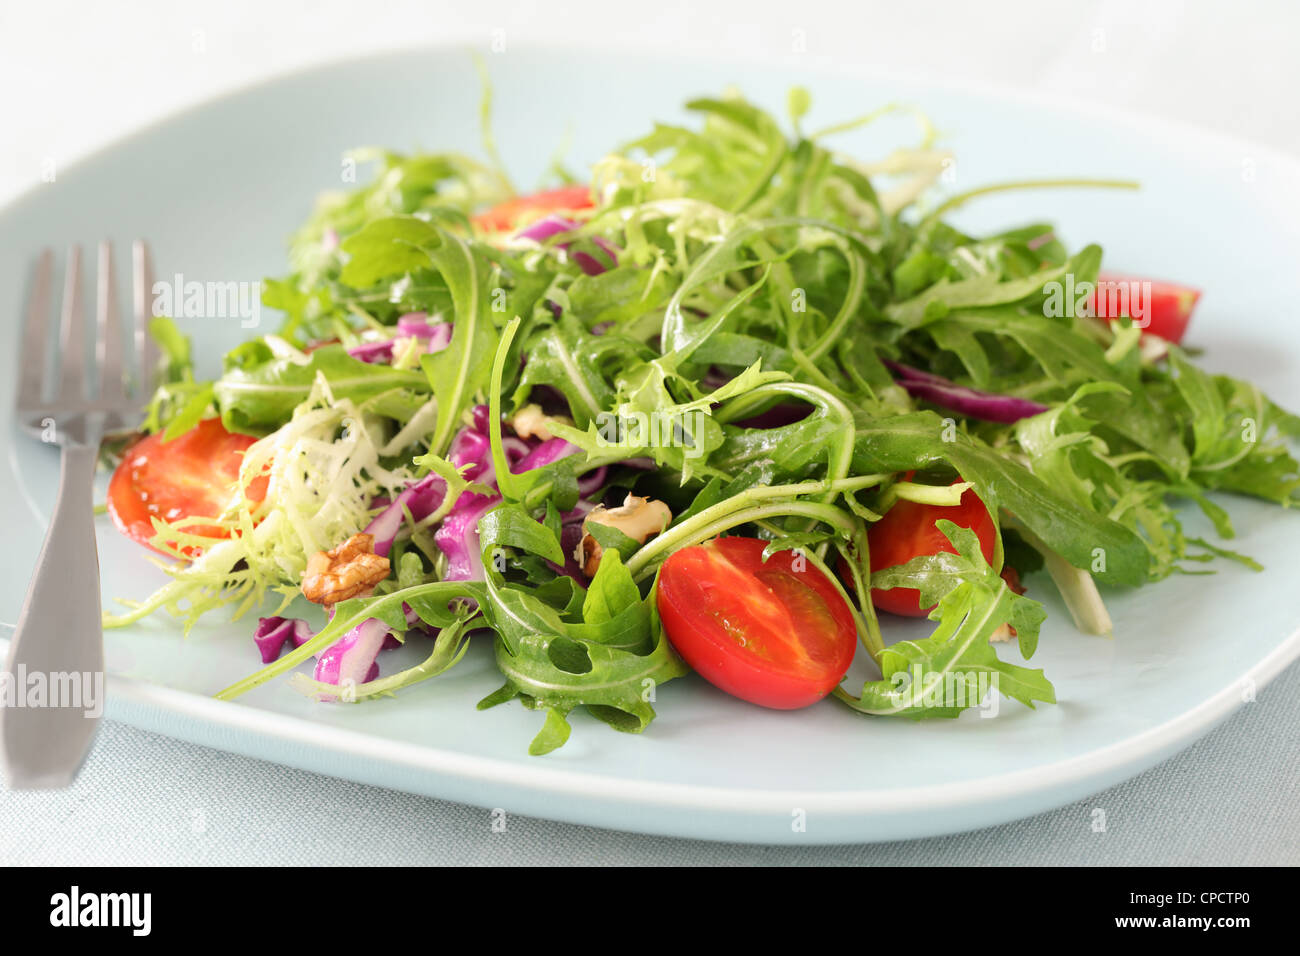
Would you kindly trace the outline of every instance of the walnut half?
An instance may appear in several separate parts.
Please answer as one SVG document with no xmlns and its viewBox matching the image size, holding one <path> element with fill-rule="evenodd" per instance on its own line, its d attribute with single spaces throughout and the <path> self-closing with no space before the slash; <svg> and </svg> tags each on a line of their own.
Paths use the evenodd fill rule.
<svg viewBox="0 0 1300 956">
<path fill-rule="evenodd" d="M 527 439 L 533 436 L 545 442 L 554 438 L 549 428 L 553 422 L 571 426 L 575 423 L 565 415 L 546 415 L 538 404 L 527 404 L 518 410 L 513 417 L 511 425 L 517 435 L 521 438 Z"/>
<path fill-rule="evenodd" d="M 318 552 L 310 557 L 303 575 L 302 592 L 309 601 L 328 606 L 350 598 L 369 596 L 377 584 L 388 576 L 390 569 L 389 558 L 373 553 L 374 535 L 354 534 L 342 544 L 329 551 Z"/>
<path fill-rule="evenodd" d="M 585 518 L 583 524 L 583 536 L 574 555 L 584 574 L 593 578 L 598 568 L 602 554 L 602 547 L 589 532 L 590 525 L 599 524 L 614 528 L 641 544 L 661 532 L 672 520 L 672 513 L 663 501 L 628 495 L 621 507 L 609 509 L 602 505 L 595 508 Z"/>
</svg>

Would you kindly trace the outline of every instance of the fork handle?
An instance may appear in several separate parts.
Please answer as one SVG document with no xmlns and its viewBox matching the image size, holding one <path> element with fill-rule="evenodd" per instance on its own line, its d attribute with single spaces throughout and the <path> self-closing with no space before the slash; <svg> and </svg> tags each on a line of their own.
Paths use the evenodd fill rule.
<svg viewBox="0 0 1300 956">
<path fill-rule="evenodd" d="M 0 710 L 0 720 L 10 788 L 19 789 L 67 787 L 75 777 L 88 750 L 103 709 L 103 645 L 99 572 L 93 509 L 93 482 L 97 456 L 95 445 L 68 444 L 63 447 L 57 500 L 35 571 L 12 639 L 7 666 L 14 692 L 11 705 Z M 44 681 L 44 703 L 40 706 L 34 687 Z"/>
</svg>

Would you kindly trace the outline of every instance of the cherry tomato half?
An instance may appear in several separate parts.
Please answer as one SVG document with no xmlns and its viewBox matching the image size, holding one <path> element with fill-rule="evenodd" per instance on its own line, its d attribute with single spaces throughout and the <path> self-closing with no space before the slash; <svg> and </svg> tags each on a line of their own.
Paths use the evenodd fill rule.
<svg viewBox="0 0 1300 956">
<path fill-rule="evenodd" d="M 594 206 L 587 184 L 575 184 L 510 199 L 472 217 L 471 222 L 476 229 L 483 232 L 503 232 L 526 225 L 550 213 L 588 209 Z"/>
<path fill-rule="evenodd" d="M 112 476 L 108 490 L 108 514 L 123 534 L 147 546 L 155 534 L 151 520 L 154 516 L 173 522 L 186 517 L 216 517 L 234 501 L 244 451 L 257 440 L 251 436 L 229 433 L 218 418 L 204 420 L 189 431 L 165 443 L 160 432 L 149 436 L 130 448 Z M 250 502 L 260 502 L 266 495 L 268 478 L 262 475 L 250 482 L 244 493 Z M 226 530 L 215 526 L 196 526 L 187 530 L 213 537 L 228 537 Z"/>
<path fill-rule="evenodd" d="M 940 518 L 976 532 L 983 556 L 991 563 L 994 557 L 997 531 L 987 508 L 972 489 L 964 492 L 958 505 L 952 506 L 927 505 L 905 500 L 896 502 L 883 517 L 867 528 L 871 572 L 902 564 L 918 556 L 957 552 L 947 538 L 935 525 Z M 931 610 L 920 608 L 920 591 L 912 588 L 894 588 L 888 590 L 872 589 L 872 602 L 876 609 L 904 616 L 923 617 Z M 848 580 L 848 566 L 841 560 L 840 575 Z"/>
<path fill-rule="evenodd" d="M 738 698 L 774 709 L 794 709 L 811 705 L 829 694 L 846 674 L 857 646 L 856 627 L 851 609 L 830 580 L 821 571 L 788 550 L 775 553 L 766 563 L 761 560 L 767 542 L 755 538 L 725 537 L 677 551 L 663 564 L 658 581 L 657 606 L 667 637 L 679 654 L 707 681 Z"/>
<path fill-rule="evenodd" d="M 1136 295 L 1150 300 L 1141 303 L 1146 312 L 1146 332 L 1175 343 L 1180 342 L 1184 336 L 1194 308 L 1201 295 L 1199 290 L 1170 282 L 1129 277 L 1103 273 L 1099 277 L 1093 300 L 1095 314 L 1100 318 L 1115 318 L 1132 312 L 1136 303 L 1132 303 L 1132 297 Z M 1150 282 L 1149 293 L 1144 296 L 1142 283 Z"/>
</svg>

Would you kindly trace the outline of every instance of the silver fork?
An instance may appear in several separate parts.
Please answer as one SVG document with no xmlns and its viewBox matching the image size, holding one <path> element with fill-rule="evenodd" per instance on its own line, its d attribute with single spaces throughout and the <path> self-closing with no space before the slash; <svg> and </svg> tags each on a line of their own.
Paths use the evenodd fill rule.
<svg viewBox="0 0 1300 956">
<path fill-rule="evenodd" d="M 93 477 L 104 431 L 136 426 L 141 416 L 141 406 L 150 394 L 157 353 L 146 327 L 151 311 L 152 268 L 147 246 L 138 240 L 133 246 L 135 327 L 132 343 L 134 374 L 124 367 L 124 330 L 117 304 L 111 243 L 99 244 L 96 351 L 97 376 L 89 375 L 79 247 L 70 248 L 65 273 L 55 371 L 47 375 L 47 342 L 52 316 L 53 253 L 45 249 L 37 263 L 24 331 L 16 409 L 25 431 L 61 447 L 61 474 L 56 504 L 10 647 L 7 666 L 19 706 L 6 706 L 0 715 L 9 786 L 15 789 L 60 788 L 72 783 L 90 747 L 103 705 L 103 651 L 99 571 L 93 516 Z M 44 681 L 44 702 L 28 695 L 28 688 Z"/>
</svg>

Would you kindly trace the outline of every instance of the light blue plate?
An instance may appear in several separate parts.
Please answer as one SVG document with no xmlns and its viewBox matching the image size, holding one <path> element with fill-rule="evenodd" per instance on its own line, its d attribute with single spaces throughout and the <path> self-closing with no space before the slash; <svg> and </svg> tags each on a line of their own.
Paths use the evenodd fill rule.
<svg viewBox="0 0 1300 956">
<path fill-rule="evenodd" d="M 996 718 L 916 723 L 863 719 L 831 702 L 792 714 L 747 706 L 690 677 L 660 689 L 657 720 L 643 736 L 626 736 L 579 716 L 569 745 L 544 759 L 525 754 L 539 717 L 514 705 L 477 713 L 473 703 L 499 684 L 485 646 L 447 676 L 386 700 L 357 706 L 312 704 L 280 680 L 231 705 L 206 697 L 257 666 L 248 623 L 212 622 L 187 639 L 164 617 L 107 636 L 112 718 L 188 740 L 345 778 L 543 817 L 656 833 L 774 843 L 867 841 L 942 834 L 1014 819 L 1079 799 L 1151 766 L 1204 734 L 1300 653 L 1299 516 L 1253 502 L 1231 501 L 1240 548 L 1268 566 L 1260 575 L 1228 563 L 1213 577 L 1181 577 L 1109 600 L 1117 627 L 1114 641 L 1076 634 L 1044 577 L 1028 581 L 1051 615 L 1034 662 L 1054 680 L 1061 703 L 1032 711 L 1008 702 Z M 1300 346 L 1294 324 L 1294 263 L 1300 260 L 1300 167 L 1289 158 L 1193 129 L 1043 102 L 886 79 L 866 73 L 631 59 L 551 51 L 493 56 L 498 140 L 521 186 L 536 184 L 569 130 L 571 165 L 581 168 L 657 119 L 678 120 L 684 99 L 735 85 L 778 109 L 790 84 L 802 83 L 815 94 L 811 129 L 899 100 L 923 106 L 958 155 L 955 189 L 1012 178 L 1078 175 L 1139 178 L 1142 192 L 1043 192 L 990 197 L 958 220 L 974 230 L 1052 219 L 1071 246 L 1100 241 L 1112 268 L 1189 281 L 1206 289 L 1189 342 L 1205 348 L 1208 367 L 1250 377 L 1291 408 L 1300 407 Z M 14 344 L 28 269 L 41 246 L 145 236 L 154 243 L 158 276 L 205 281 L 251 281 L 286 271 L 284 242 L 320 190 L 340 186 L 341 153 L 359 145 L 477 150 L 479 89 L 467 54 L 432 50 L 330 66 L 278 80 L 186 112 L 97 154 L 0 212 L 0 341 Z M 54 496 L 56 456 L 12 428 L 12 376 L 0 385 L 7 463 L 0 470 L 0 621 L 14 622 Z M 104 520 L 99 535 L 105 599 L 147 595 L 165 576 Z M 188 321 L 204 372 L 216 370 L 221 352 L 247 334 L 235 319 Z M 875 157 L 916 136 L 908 122 L 891 120 L 842 140 L 844 150 Z"/>
</svg>

